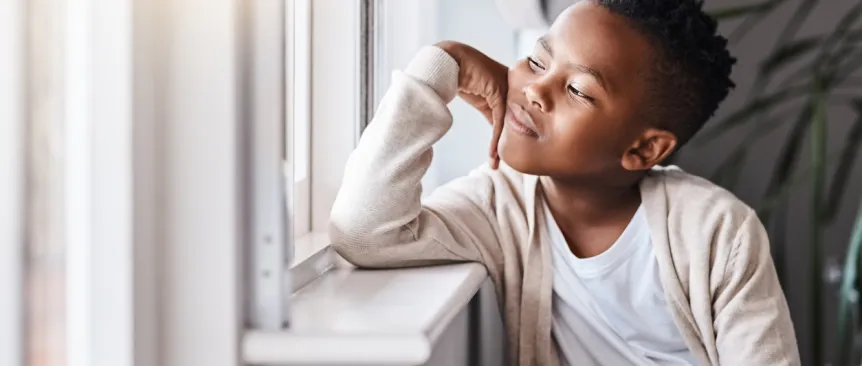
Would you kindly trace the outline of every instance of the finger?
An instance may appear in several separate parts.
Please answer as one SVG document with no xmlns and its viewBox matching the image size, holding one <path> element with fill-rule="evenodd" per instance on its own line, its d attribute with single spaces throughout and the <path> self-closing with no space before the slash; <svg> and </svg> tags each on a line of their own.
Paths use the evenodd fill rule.
<svg viewBox="0 0 862 366">
<path fill-rule="evenodd" d="M 493 169 L 497 169 L 499 162 L 499 155 L 498 146 L 500 138 L 502 134 L 504 119 L 505 111 L 498 108 L 493 113 L 493 118 L 494 122 L 490 150 L 491 166 Z"/>
<path fill-rule="evenodd" d="M 505 114 L 505 104 L 499 101 L 498 97 L 493 103 L 494 104 L 488 103 L 492 106 L 493 130 L 491 145 L 491 157 L 497 157 L 497 151 L 498 143 L 503 131 Z"/>
<path fill-rule="evenodd" d="M 478 95 L 472 94 L 462 90 L 458 92 L 459 97 L 460 97 L 470 104 L 474 106 L 484 103 L 484 98 L 483 98 Z"/>
<path fill-rule="evenodd" d="M 462 99 L 475 108 L 485 117 L 489 124 L 493 125 L 493 117 L 490 108 L 487 107 L 486 99 L 478 95 L 467 93 L 462 91 L 458 93 Z"/>
<path fill-rule="evenodd" d="M 489 108 L 482 108 L 484 109 L 480 109 L 480 111 L 483 115 L 490 125 L 494 126 L 494 118 L 492 112 Z"/>
</svg>

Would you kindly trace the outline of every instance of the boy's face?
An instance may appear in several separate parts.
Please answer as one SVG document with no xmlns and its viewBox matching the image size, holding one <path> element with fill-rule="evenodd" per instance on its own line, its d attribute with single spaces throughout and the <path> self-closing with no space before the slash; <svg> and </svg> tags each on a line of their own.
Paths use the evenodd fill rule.
<svg viewBox="0 0 862 366">
<path fill-rule="evenodd" d="M 654 133 L 642 112 L 648 97 L 646 74 L 652 70 L 653 48 L 646 38 L 629 25 L 625 19 L 591 2 L 578 2 L 559 16 L 547 34 L 537 43 L 531 56 L 518 62 L 509 72 L 508 109 L 499 148 L 502 159 L 513 168 L 524 173 L 564 178 L 609 177 L 628 170 L 647 169 L 650 162 L 644 160 L 642 166 L 638 166 L 639 156 L 627 156 L 638 152 Z"/>
</svg>

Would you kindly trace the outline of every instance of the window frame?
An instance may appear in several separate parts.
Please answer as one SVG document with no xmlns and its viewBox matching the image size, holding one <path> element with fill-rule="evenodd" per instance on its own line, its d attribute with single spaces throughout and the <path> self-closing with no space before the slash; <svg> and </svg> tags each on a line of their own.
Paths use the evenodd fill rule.
<svg viewBox="0 0 862 366">
<path fill-rule="evenodd" d="M 298 228 L 295 240 L 295 256 L 290 266 L 294 267 L 328 245 L 327 231 L 330 211 L 341 184 L 346 161 L 358 142 L 364 129 L 370 121 L 389 84 L 392 69 L 405 67 L 419 49 L 435 40 L 438 4 L 436 0 L 411 1 L 395 0 L 303 0 L 310 2 L 310 46 L 309 61 L 311 78 L 308 87 L 310 97 L 309 132 L 310 141 L 308 202 L 303 201 L 304 181 L 297 180 L 294 197 L 295 219 Z M 310 213 L 309 230 L 303 233 L 303 216 L 306 212 Z M 287 56 L 287 74 L 300 72 Z M 299 42 L 288 35 L 288 49 Z M 434 173 L 429 173 L 422 181 L 435 180 Z M 388 29 L 408 30 L 394 33 Z M 334 93 L 330 90 L 355 91 Z M 287 98 L 289 110 L 293 99 Z M 288 134 L 287 139 L 289 146 L 292 137 Z M 292 128 L 288 119 L 288 133 Z M 292 90 L 288 81 L 288 93 Z M 331 108 L 331 104 L 343 107 Z"/>
<path fill-rule="evenodd" d="M 311 69 L 311 31 L 310 27 L 311 7 L 311 0 L 286 1 L 285 52 L 285 76 L 286 80 L 285 97 L 286 108 L 285 121 L 285 143 L 286 169 L 292 170 L 293 180 L 292 200 L 293 232 L 294 239 L 311 233 L 311 192 L 310 175 L 311 153 L 309 145 L 311 140 L 310 101 L 311 85 L 309 76 Z"/>
<path fill-rule="evenodd" d="M 135 240 L 136 209 L 135 192 L 141 186 L 135 183 L 135 87 L 133 51 L 133 0 L 71 0 L 62 10 L 62 42 L 64 55 L 61 74 L 63 82 L 63 122 L 65 126 L 63 168 L 64 223 L 66 255 L 66 355 L 69 366 L 103 366 L 135 363 L 136 322 L 147 310 L 134 306 L 134 301 L 142 297 L 135 292 L 136 245 L 150 245 Z"/>
<path fill-rule="evenodd" d="M 247 172 L 246 195 L 248 199 L 250 234 L 247 238 L 250 258 L 250 269 L 248 276 L 251 286 L 245 293 L 251 296 L 250 324 L 257 329 L 277 330 L 282 328 L 289 319 L 288 309 L 289 279 L 282 275 L 292 256 L 290 207 L 293 196 L 294 172 L 289 162 L 285 164 L 285 156 L 293 144 L 285 139 L 292 126 L 284 122 L 292 120 L 287 96 L 287 69 L 285 33 L 288 4 L 281 2 L 256 1 L 248 3 L 248 13 L 245 36 L 239 46 L 244 50 L 242 61 L 244 66 L 246 104 L 244 121 L 245 153 L 244 168 Z"/>
<path fill-rule="evenodd" d="M 13 0 L 0 3 L 0 54 L 6 55 L 0 59 L 0 176 L 4 177 L 0 182 L 0 202 L 5 202 L 0 207 L 0 325 L 0 364 L 9 365 L 23 365 L 23 295 L 24 223 L 24 155 L 25 121 L 24 94 L 25 90 L 24 77 L 26 72 L 24 32 L 25 26 L 24 16 L 26 4 L 25 0 Z"/>
<path fill-rule="evenodd" d="M 361 113 L 359 74 L 357 70 L 360 54 L 359 36 L 361 0 L 313 0 L 311 12 L 311 107 L 311 162 L 310 166 L 311 188 L 311 232 L 325 232 L 328 228 L 330 210 L 342 182 L 343 172 L 348 157 L 356 145 L 360 127 L 359 117 Z"/>
<path fill-rule="evenodd" d="M 300 53 L 295 51 L 292 63 L 286 63 L 289 73 L 308 72 L 307 85 L 293 85 L 288 81 L 288 94 L 292 89 L 297 95 L 306 91 L 309 98 L 300 105 L 295 104 L 300 98 L 287 98 L 288 103 L 294 103 L 293 108 L 300 110 L 307 103 L 308 111 L 308 171 L 307 180 L 297 179 L 293 196 L 294 222 L 297 227 L 294 248 L 296 255 L 290 266 L 296 265 L 328 245 L 327 233 L 331 208 L 342 182 L 343 173 L 348 157 L 356 145 L 362 127 L 363 97 L 360 79 L 364 73 L 357 71 L 357 65 L 361 65 L 362 41 L 359 37 L 363 3 L 375 0 L 303 0 L 308 2 L 307 61 L 308 68 L 304 71 L 297 57 Z M 291 144 L 290 131 L 302 131 L 296 127 L 301 120 L 288 121 L 288 150 Z M 293 37 L 288 36 L 288 42 L 293 42 L 294 48 L 303 46 L 295 32 Z"/>
</svg>

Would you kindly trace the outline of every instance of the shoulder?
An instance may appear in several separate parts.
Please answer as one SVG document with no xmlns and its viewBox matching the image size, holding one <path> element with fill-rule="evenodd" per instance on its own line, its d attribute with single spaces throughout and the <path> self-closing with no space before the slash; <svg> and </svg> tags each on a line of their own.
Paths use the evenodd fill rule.
<svg viewBox="0 0 862 366">
<path fill-rule="evenodd" d="M 729 254 L 738 250 L 753 246 L 768 246 L 768 240 L 747 240 L 752 237 L 759 237 L 765 239 L 765 231 L 757 215 L 756 211 L 729 191 L 703 178 L 684 172 L 676 166 L 653 169 L 644 182 L 644 194 L 657 196 L 654 200 L 665 201 L 667 231 L 672 241 L 674 237 L 689 250 L 694 250 L 698 247 L 711 248 L 708 252 Z"/>
<path fill-rule="evenodd" d="M 690 174 L 675 166 L 653 168 L 645 180 L 650 181 L 647 185 L 665 196 L 669 212 L 684 210 L 690 215 L 694 214 L 705 215 L 731 216 L 743 219 L 755 213 L 752 208 L 729 191 L 704 178 Z"/>
</svg>

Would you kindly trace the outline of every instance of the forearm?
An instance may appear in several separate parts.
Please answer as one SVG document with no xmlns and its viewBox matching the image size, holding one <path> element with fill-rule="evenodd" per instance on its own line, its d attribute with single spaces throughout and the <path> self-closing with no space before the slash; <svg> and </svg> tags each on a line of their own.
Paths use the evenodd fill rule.
<svg viewBox="0 0 862 366">
<path fill-rule="evenodd" d="M 373 120 L 366 129 L 357 148 L 351 155 L 346 166 L 343 183 L 332 210 L 330 232 L 333 243 L 342 255 L 357 264 L 369 266 L 402 266 L 475 259 L 475 252 L 467 249 L 452 248 L 441 242 L 452 238 L 445 214 L 427 210 L 421 203 L 421 179 L 429 167 L 432 157 L 431 146 L 446 133 L 452 124 L 452 117 L 446 104 L 456 95 L 458 67 L 454 60 L 438 49 L 423 49 L 404 72 L 394 72 L 392 84 L 383 99 Z"/>
</svg>

